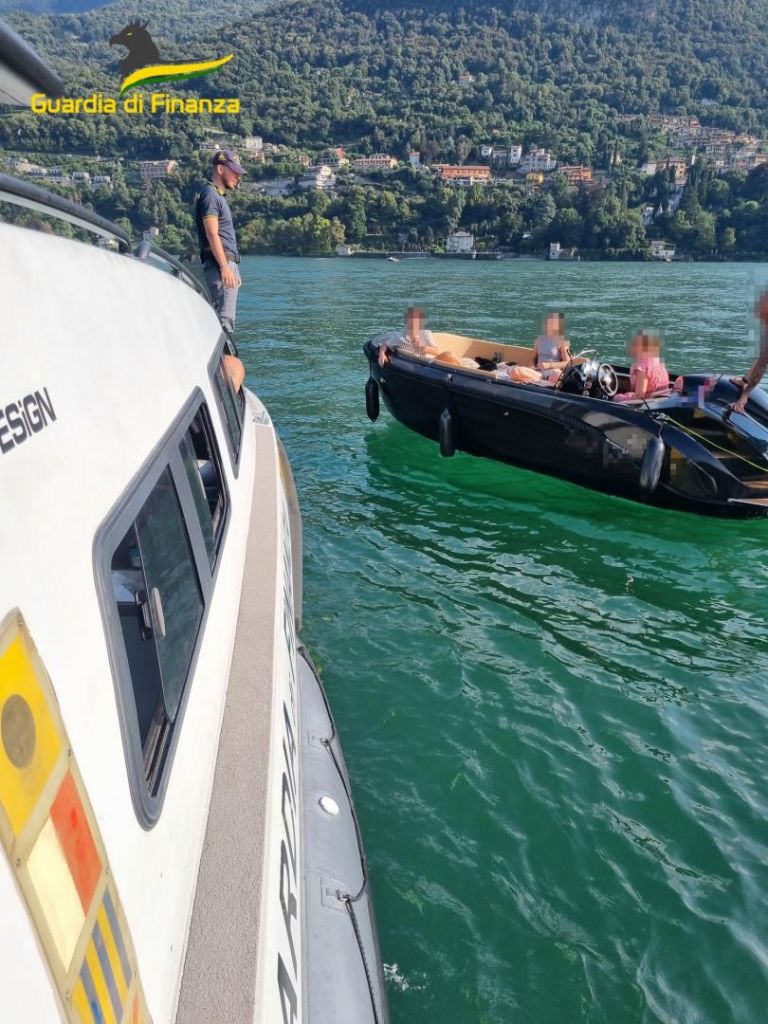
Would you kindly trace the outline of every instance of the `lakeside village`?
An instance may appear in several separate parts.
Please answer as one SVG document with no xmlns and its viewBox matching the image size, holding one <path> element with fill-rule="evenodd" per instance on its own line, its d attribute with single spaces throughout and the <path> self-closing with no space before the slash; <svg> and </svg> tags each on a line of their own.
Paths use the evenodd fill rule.
<svg viewBox="0 0 768 1024">
<path fill-rule="evenodd" d="M 430 254 L 458 258 L 511 258 L 522 256 L 556 259 L 607 258 L 655 259 L 760 257 L 765 251 L 765 214 L 768 210 L 768 155 L 758 137 L 702 125 L 696 116 L 650 115 L 664 154 L 635 168 L 624 165 L 617 143 L 605 168 L 564 164 L 547 148 L 515 142 L 483 143 L 462 154 L 460 164 L 437 163 L 414 150 L 405 161 L 387 153 L 355 154 L 338 145 L 309 154 L 266 142 L 259 136 L 207 135 L 194 157 L 135 161 L 68 155 L 45 167 L 28 154 L 0 153 L 0 168 L 86 202 L 101 213 L 181 251 L 189 246 L 191 230 L 190 200 L 216 148 L 237 149 L 249 170 L 234 201 L 245 252 L 353 256 Z M 636 120 L 642 115 L 623 115 L 625 120 Z"/>
</svg>

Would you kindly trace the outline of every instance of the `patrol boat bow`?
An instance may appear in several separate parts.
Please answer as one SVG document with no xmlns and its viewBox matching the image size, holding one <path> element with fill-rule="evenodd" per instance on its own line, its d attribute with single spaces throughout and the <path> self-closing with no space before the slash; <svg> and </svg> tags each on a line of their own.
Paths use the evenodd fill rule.
<svg viewBox="0 0 768 1024">
<path fill-rule="evenodd" d="M 110 241 L 118 252 L 0 223 L 0 278 L 3 282 L 0 406 L 0 980 L 4 1023 L 126 1024 L 386 1023 L 387 1011 L 367 870 L 338 736 L 321 683 L 300 643 L 302 548 L 300 513 L 290 466 L 266 409 L 250 390 L 234 391 L 223 362 L 232 347 L 196 278 L 170 255 L 145 242 L 135 253 L 125 232 L 82 207 L 23 182 L 0 175 L 0 199 L 57 218 Z M 45 82 L 13 65 L 14 99 Z"/>
</svg>

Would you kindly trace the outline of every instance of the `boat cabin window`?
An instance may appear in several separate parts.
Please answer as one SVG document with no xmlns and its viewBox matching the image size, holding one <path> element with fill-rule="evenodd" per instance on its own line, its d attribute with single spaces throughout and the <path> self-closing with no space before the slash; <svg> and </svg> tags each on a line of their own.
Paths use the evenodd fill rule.
<svg viewBox="0 0 768 1024">
<path fill-rule="evenodd" d="M 180 443 L 180 452 L 194 501 L 211 567 L 213 567 L 223 532 L 227 506 L 227 497 L 218 452 L 206 407 L 202 405 Z"/>
<path fill-rule="evenodd" d="M 95 541 L 96 566 L 131 791 L 137 816 L 143 825 L 149 828 L 159 817 L 205 623 L 212 599 L 230 511 L 229 497 L 211 417 L 202 392 L 198 388 L 98 532 Z"/>
<path fill-rule="evenodd" d="M 244 389 L 236 392 L 226 371 L 224 363 L 224 351 L 219 349 L 212 365 L 212 378 L 217 401 L 224 424 L 235 471 L 238 466 L 244 414 L 245 400 Z"/>
<path fill-rule="evenodd" d="M 170 471 L 165 469 L 134 522 L 117 547 L 111 565 L 113 592 L 117 605 L 133 690 L 146 777 L 152 791 L 161 771 L 168 739 L 177 715 L 203 613 L 204 603 L 180 503 Z"/>
</svg>

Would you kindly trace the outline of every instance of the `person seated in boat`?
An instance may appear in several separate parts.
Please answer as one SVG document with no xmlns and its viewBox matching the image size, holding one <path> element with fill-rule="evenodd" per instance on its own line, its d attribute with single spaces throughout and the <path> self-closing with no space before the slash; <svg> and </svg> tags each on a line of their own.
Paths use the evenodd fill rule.
<svg viewBox="0 0 768 1024">
<path fill-rule="evenodd" d="M 547 383 L 554 384 L 571 359 L 570 347 L 565 332 L 565 315 L 558 312 L 551 312 L 546 315 L 543 321 L 541 334 L 536 338 L 533 348 L 533 367 L 515 366 L 510 368 L 509 375 L 512 380 L 521 383 Z"/>
<path fill-rule="evenodd" d="M 620 402 L 646 399 L 670 391 L 670 377 L 661 356 L 661 342 L 659 337 L 645 332 L 638 332 L 631 340 L 628 347 L 633 360 L 629 373 L 631 390 L 615 396 L 614 400 Z"/>
<path fill-rule="evenodd" d="M 439 353 L 431 332 L 424 327 L 425 317 L 423 310 L 418 307 L 414 306 L 408 308 L 405 315 L 405 330 L 400 334 L 393 332 L 383 336 L 379 343 L 378 354 L 378 365 L 384 367 L 390 350 L 397 349 L 414 353 L 418 355 L 430 354 L 436 357 L 447 353 Z"/>
</svg>

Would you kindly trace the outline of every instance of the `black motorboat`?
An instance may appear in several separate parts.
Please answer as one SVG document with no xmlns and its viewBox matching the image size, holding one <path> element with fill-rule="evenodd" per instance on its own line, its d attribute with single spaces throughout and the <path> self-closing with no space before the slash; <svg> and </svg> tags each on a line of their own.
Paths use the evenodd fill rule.
<svg viewBox="0 0 768 1024">
<path fill-rule="evenodd" d="M 744 415 L 730 410 L 740 391 L 727 376 L 704 373 L 684 374 L 681 388 L 640 401 L 614 401 L 615 394 L 630 391 L 629 369 L 604 363 L 594 351 L 575 356 L 554 387 L 514 382 L 494 364 L 532 366 L 533 349 L 436 332 L 437 357 L 391 346 L 384 366 L 378 366 L 379 338 L 373 338 L 363 347 L 371 372 L 366 387 L 366 409 L 371 420 L 378 418 L 380 396 L 394 417 L 405 426 L 439 443 L 442 455 L 449 456 L 458 450 L 557 476 L 594 489 L 637 500 L 703 514 L 742 517 L 768 514 L 768 395 L 757 389 L 750 395 Z"/>
</svg>

